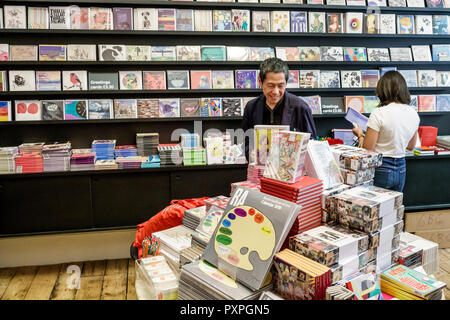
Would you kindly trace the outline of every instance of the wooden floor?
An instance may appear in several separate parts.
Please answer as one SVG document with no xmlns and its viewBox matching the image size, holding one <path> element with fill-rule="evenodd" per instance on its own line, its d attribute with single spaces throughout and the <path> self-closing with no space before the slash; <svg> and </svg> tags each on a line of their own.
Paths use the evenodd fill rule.
<svg viewBox="0 0 450 320">
<path fill-rule="evenodd" d="M 134 260 L 129 259 L 82 262 L 68 264 L 0 269 L 0 300 L 136 300 Z M 439 249 L 440 269 L 434 276 L 439 280 L 446 282 L 448 286 L 444 289 L 445 297 L 450 301 L 450 249 Z M 67 273 L 67 268 L 72 265 L 79 266 L 81 273 L 80 289 L 69 289 L 67 285 L 74 276 L 74 273 Z"/>
</svg>

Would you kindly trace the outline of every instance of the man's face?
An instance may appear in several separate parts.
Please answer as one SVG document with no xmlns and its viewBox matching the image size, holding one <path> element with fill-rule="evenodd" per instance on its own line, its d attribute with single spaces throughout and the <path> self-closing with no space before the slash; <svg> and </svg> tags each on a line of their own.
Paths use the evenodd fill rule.
<svg viewBox="0 0 450 320">
<path fill-rule="evenodd" d="M 283 72 L 270 72 L 266 74 L 264 82 L 262 83 L 260 78 L 258 78 L 259 84 L 263 91 L 264 95 L 266 99 L 266 103 L 271 107 L 274 107 L 282 98 L 284 94 L 286 87 L 286 81 L 285 76 Z"/>
</svg>

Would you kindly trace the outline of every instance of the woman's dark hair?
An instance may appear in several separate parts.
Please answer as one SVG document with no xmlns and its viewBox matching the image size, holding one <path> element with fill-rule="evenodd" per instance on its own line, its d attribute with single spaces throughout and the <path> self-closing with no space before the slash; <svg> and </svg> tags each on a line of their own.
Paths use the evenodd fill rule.
<svg viewBox="0 0 450 320">
<path fill-rule="evenodd" d="M 269 58 L 263 61 L 260 66 L 260 71 L 259 76 L 261 80 L 261 82 L 264 82 L 267 73 L 271 72 L 278 73 L 282 72 L 285 76 L 287 83 L 289 77 L 288 66 L 286 62 L 278 58 L 274 57 L 273 58 Z"/>
<path fill-rule="evenodd" d="M 395 103 L 405 104 L 409 105 L 411 101 L 410 93 L 407 87 L 406 82 L 403 76 L 397 71 L 387 71 L 381 78 L 378 82 L 376 89 L 376 95 L 380 100 L 380 106 L 384 106 L 394 102 Z"/>
</svg>

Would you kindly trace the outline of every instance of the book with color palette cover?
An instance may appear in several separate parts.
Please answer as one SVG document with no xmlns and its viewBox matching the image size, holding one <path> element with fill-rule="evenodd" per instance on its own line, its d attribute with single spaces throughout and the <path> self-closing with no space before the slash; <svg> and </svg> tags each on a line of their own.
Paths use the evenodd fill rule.
<svg viewBox="0 0 450 320">
<path fill-rule="evenodd" d="M 42 120 L 42 106 L 40 101 L 34 100 L 16 100 L 15 103 L 15 121 L 19 121 Z"/>
<path fill-rule="evenodd" d="M 111 99 L 90 99 L 88 102 L 88 119 L 112 119 L 114 118 L 113 113 L 113 100 Z"/>
<path fill-rule="evenodd" d="M 143 71 L 143 90 L 165 90 L 166 88 L 166 75 L 165 71 Z"/>
<path fill-rule="evenodd" d="M 113 19 L 113 30 L 133 30 L 133 8 L 117 7 L 112 9 Z"/>
<path fill-rule="evenodd" d="M 138 118 L 158 118 L 159 116 L 159 100 L 157 99 L 137 99 L 137 108 Z"/>
<path fill-rule="evenodd" d="M 176 9 L 176 20 L 175 18 L 176 24 L 176 28 L 175 26 L 176 31 L 194 31 L 194 14 L 192 9 Z"/>
<path fill-rule="evenodd" d="M 62 89 L 63 91 L 70 90 L 88 90 L 87 73 L 87 71 L 80 70 L 78 71 L 62 71 Z"/>
<path fill-rule="evenodd" d="M 236 278 L 237 281 L 254 290 L 260 289 L 263 285 L 272 265 L 272 258 L 280 249 L 295 219 L 301 210 L 299 205 L 254 190 L 238 187 L 234 191 L 217 227 L 201 258 L 212 264 L 225 273 Z"/>
<path fill-rule="evenodd" d="M 222 116 L 222 99 L 220 98 L 201 98 L 200 101 L 200 116 L 203 117 L 218 117 Z"/>
<path fill-rule="evenodd" d="M 0 101 L 0 121 L 12 121 L 11 101 Z"/>
<path fill-rule="evenodd" d="M 83 120 L 87 119 L 87 100 L 65 100 L 64 103 L 64 120 Z"/>
</svg>

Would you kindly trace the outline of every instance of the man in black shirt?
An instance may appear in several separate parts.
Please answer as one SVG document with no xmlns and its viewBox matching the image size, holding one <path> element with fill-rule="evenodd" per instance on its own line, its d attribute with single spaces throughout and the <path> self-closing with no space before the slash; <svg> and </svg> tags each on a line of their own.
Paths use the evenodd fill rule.
<svg viewBox="0 0 450 320">
<path fill-rule="evenodd" d="M 291 131 L 307 132 L 311 133 L 311 138 L 315 139 L 317 136 L 315 125 L 310 107 L 303 99 L 287 92 L 286 89 L 288 78 L 288 66 L 283 60 L 276 58 L 269 58 L 261 63 L 258 81 L 263 93 L 258 97 L 249 101 L 245 107 L 244 112 L 242 127 L 245 133 L 249 129 L 253 129 L 255 125 L 289 125 Z M 246 156 L 248 160 L 249 143 L 247 134 L 245 141 L 245 146 Z"/>
</svg>

